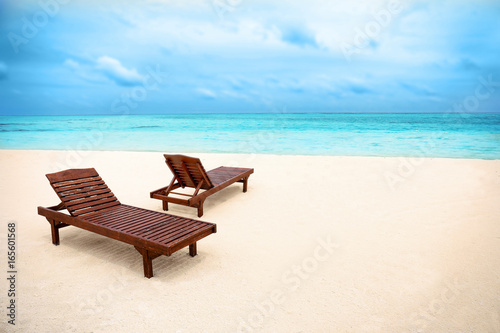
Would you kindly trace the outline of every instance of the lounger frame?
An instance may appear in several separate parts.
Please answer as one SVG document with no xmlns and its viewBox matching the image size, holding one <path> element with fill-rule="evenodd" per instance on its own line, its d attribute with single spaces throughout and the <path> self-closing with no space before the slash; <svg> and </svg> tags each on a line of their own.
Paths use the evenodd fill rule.
<svg viewBox="0 0 500 333">
<path fill-rule="evenodd" d="M 207 172 L 199 159 L 183 155 L 174 155 L 164 154 L 165 162 L 172 172 L 173 176 L 169 185 L 156 190 L 150 193 L 151 198 L 158 199 L 163 201 L 163 210 L 168 211 L 168 203 L 178 204 L 198 208 L 198 217 L 203 216 L 203 206 L 204 202 L 208 197 L 237 182 L 243 183 L 243 192 L 247 192 L 248 179 L 255 169 L 249 168 L 226 167 L 222 166 Z M 176 192 L 174 190 L 187 187 L 193 188 L 194 192 L 191 194 Z"/>
<path fill-rule="evenodd" d="M 152 260 L 161 255 L 169 256 L 180 249 L 189 246 L 189 254 L 194 257 L 197 253 L 197 241 L 217 231 L 215 224 L 181 217 L 122 204 L 116 198 L 94 169 L 73 169 L 46 175 L 61 200 L 60 205 L 49 207 L 38 207 L 38 214 L 44 216 L 51 225 L 52 242 L 55 246 L 60 244 L 59 229 L 70 226 L 75 226 L 132 245 L 143 256 L 144 276 L 150 279 L 153 275 Z M 68 210 L 69 215 L 59 211 Z"/>
</svg>

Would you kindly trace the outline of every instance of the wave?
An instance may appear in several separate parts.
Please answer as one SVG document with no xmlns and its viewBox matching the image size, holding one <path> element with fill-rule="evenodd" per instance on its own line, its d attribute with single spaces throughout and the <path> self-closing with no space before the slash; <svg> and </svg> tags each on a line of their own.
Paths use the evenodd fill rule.
<svg viewBox="0 0 500 333">
<path fill-rule="evenodd" d="M 54 132 L 61 131 L 63 130 L 49 129 L 26 129 L 19 128 L 15 129 L 0 129 L 0 132 Z"/>
<path fill-rule="evenodd" d="M 153 125 L 144 125 L 142 126 L 138 126 L 128 127 L 131 129 L 139 129 L 156 128 L 163 128 L 163 126 Z"/>
</svg>

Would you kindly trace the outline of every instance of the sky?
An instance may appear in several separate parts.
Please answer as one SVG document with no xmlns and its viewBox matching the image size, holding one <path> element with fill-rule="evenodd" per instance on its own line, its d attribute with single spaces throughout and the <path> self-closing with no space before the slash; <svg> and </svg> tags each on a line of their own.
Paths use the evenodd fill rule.
<svg viewBox="0 0 500 333">
<path fill-rule="evenodd" d="M 500 1 L 491 1 L 341 0 L 286 1 L 282 0 L 148 0 L 144 1 L 80 0 L 0 0 L 0 115 L 72 115 L 105 114 L 329 112 L 349 113 L 390 112 L 500 112 Z"/>
</svg>

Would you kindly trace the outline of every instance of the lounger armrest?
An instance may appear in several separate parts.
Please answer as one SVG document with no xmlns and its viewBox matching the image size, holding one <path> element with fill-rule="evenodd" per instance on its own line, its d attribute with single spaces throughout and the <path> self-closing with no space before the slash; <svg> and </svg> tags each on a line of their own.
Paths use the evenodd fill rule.
<svg viewBox="0 0 500 333">
<path fill-rule="evenodd" d="M 168 187 L 169 186 L 166 186 L 161 188 L 150 192 L 150 197 L 153 198 L 153 195 L 157 194 L 162 195 L 164 195 L 164 193 Z"/>
<path fill-rule="evenodd" d="M 38 214 L 45 217 L 49 219 L 55 220 L 66 224 L 72 224 L 71 221 L 75 218 L 67 214 L 62 213 L 58 211 L 64 208 L 60 208 L 60 205 L 56 205 L 58 206 L 46 207 L 48 208 L 40 206 L 38 208 Z"/>
<path fill-rule="evenodd" d="M 66 209 L 65 205 L 62 201 L 61 203 L 57 204 L 59 205 L 48 207 L 48 209 L 56 211 L 60 211 L 61 210 Z"/>
<path fill-rule="evenodd" d="M 182 186 L 177 182 L 177 183 L 166 186 L 156 190 L 150 192 L 150 197 L 153 198 L 153 195 L 163 195 L 168 196 L 169 192 L 172 190 L 178 189 Z"/>
</svg>

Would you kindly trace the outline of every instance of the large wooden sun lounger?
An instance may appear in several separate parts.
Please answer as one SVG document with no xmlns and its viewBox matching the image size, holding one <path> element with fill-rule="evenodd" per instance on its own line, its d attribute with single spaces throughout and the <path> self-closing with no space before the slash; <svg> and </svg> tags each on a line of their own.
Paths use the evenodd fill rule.
<svg viewBox="0 0 500 333">
<path fill-rule="evenodd" d="M 198 217 L 203 216 L 203 203 L 207 197 L 219 191 L 236 182 L 243 182 L 243 192 L 247 191 L 248 178 L 255 171 L 250 168 L 220 167 L 206 172 L 200 160 L 201 159 L 180 155 L 172 155 L 164 154 L 166 163 L 172 172 L 173 177 L 169 185 L 150 193 L 151 198 L 159 199 L 163 201 L 163 210 L 168 211 L 168 202 L 198 208 Z M 180 193 L 172 191 L 181 187 L 183 188 L 187 187 L 195 189 L 193 194 Z M 172 196 L 172 194 L 179 196 L 186 197 L 186 199 Z"/>
<path fill-rule="evenodd" d="M 133 245 L 143 258 L 144 274 L 148 279 L 153 276 L 152 260 L 161 255 L 169 256 L 173 253 L 189 245 L 189 254 L 194 257 L 197 253 L 196 241 L 216 232 L 216 224 L 204 222 L 121 204 L 98 174 L 94 168 L 89 169 L 72 169 L 46 175 L 50 183 L 62 202 L 56 206 L 46 208 L 38 206 L 38 214 L 46 217 L 51 226 L 53 245 L 59 245 L 59 229 L 71 225 Z M 70 215 L 60 212 L 63 208 L 67 210 Z"/>
</svg>

